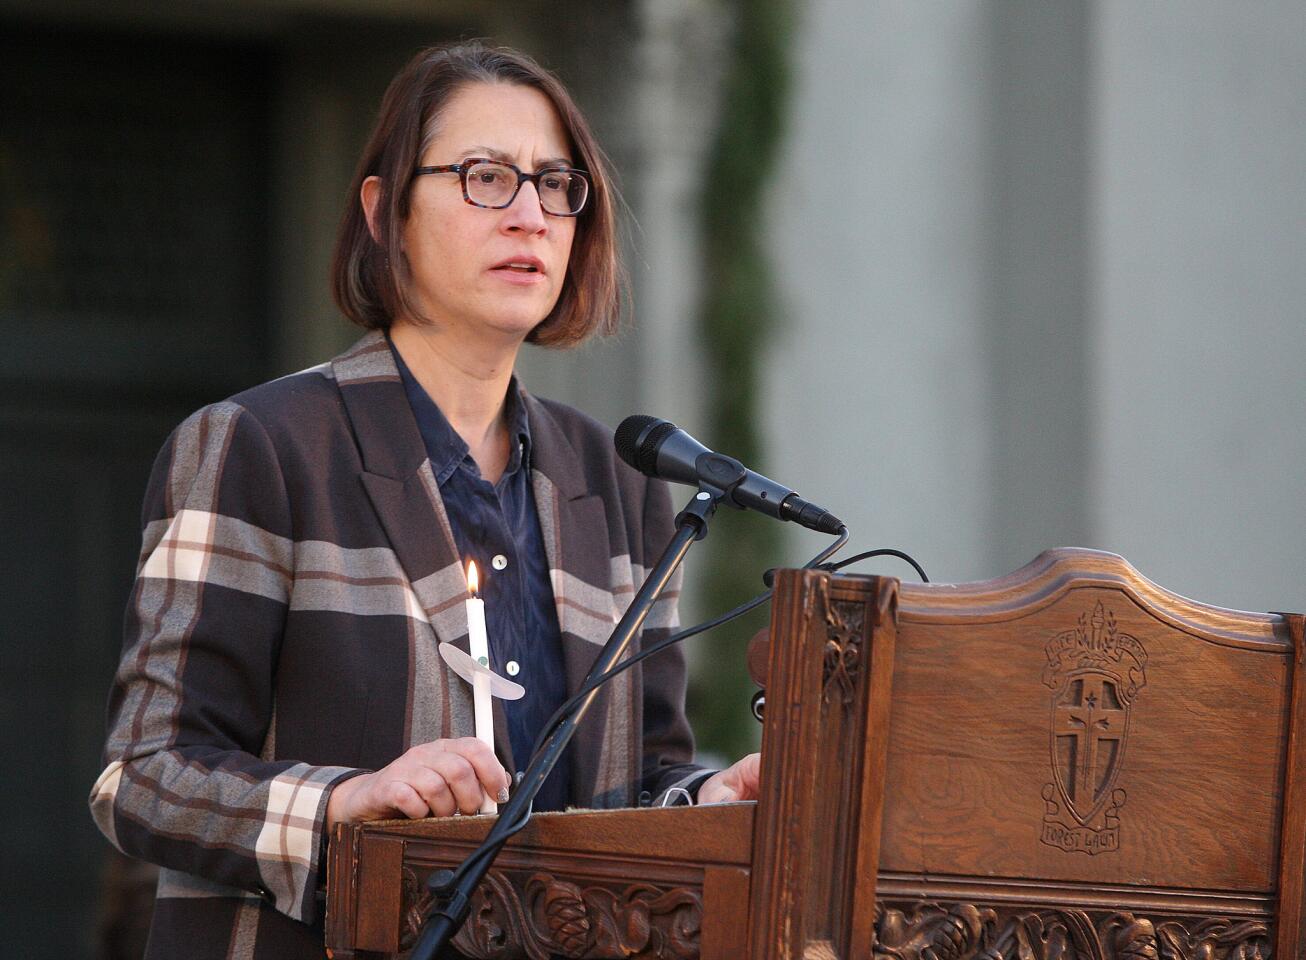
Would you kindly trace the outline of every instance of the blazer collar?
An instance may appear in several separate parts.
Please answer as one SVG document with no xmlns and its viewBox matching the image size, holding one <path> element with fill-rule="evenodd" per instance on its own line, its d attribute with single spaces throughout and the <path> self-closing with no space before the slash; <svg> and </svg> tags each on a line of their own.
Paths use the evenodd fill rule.
<svg viewBox="0 0 1306 960">
<path fill-rule="evenodd" d="M 330 364 L 353 430 L 366 473 L 405 482 L 413 476 L 427 459 L 425 448 L 385 335 L 382 331 L 371 331 Z"/>
<path fill-rule="evenodd" d="M 371 330 L 330 364 L 352 426 L 366 472 L 396 480 L 407 481 L 429 459 L 385 333 Z M 577 452 L 548 406 L 518 386 L 515 377 L 513 383 L 525 408 L 531 468 L 546 475 L 564 498 L 571 499 L 586 496 L 590 491 Z"/>
<path fill-rule="evenodd" d="M 572 500 L 587 496 L 591 493 L 582 465 L 582 458 L 547 405 L 523 389 L 521 395 L 525 406 L 531 434 L 531 468 L 546 476 L 564 500 Z"/>
<path fill-rule="evenodd" d="M 420 432 L 384 333 L 371 332 L 331 364 L 362 461 L 361 480 L 424 616 L 441 641 L 466 643 L 466 581 L 449 522 Z"/>
<path fill-rule="evenodd" d="M 365 474 L 409 485 L 428 461 L 426 448 L 410 406 L 401 377 L 383 331 L 371 331 L 330 364 L 359 449 Z M 545 476 L 563 503 L 592 496 L 580 456 L 551 408 L 524 390 L 519 391 L 529 425 L 531 469 Z M 397 547 L 411 537 L 427 538 L 420 530 L 389 531 Z M 419 579 L 433 570 L 424 563 L 416 570 L 404 564 L 411 578 Z M 443 522 L 443 508 L 432 503 L 428 492 L 423 494 L 427 509 L 439 513 Z M 451 536 L 446 551 L 451 562 L 455 557 Z M 437 519 L 428 514 L 426 520 Z"/>
</svg>

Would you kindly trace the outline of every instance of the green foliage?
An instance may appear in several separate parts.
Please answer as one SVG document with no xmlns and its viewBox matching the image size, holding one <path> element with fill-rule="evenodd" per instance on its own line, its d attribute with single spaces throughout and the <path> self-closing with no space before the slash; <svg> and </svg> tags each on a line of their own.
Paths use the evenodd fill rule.
<svg viewBox="0 0 1306 960">
<path fill-rule="evenodd" d="M 707 163 L 702 202 L 705 290 L 700 320 L 708 371 L 706 407 L 714 413 L 706 440 L 713 447 L 757 468 L 763 460 L 757 425 L 761 351 L 775 322 L 777 296 L 765 247 L 765 190 L 781 144 L 789 81 L 785 46 L 789 32 L 788 3 L 783 0 L 733 0 L 735 28 L 731 62 L 726 76 L 720 124 Z M 698 675 L 691 685 L 689 706 L 700 748 L 733 758 L 754 748 L 759 728 L 747 709 L 754 688 L 743 663 L 748 639 L 769 622 L 769 608 L 765 606 L 703 641 L 703 653 L 713 664 L 708 676 Z M 726 509 L 717 514 L 700 560 L 709 577 L 705 608 L 713 613 L 727 609 L 763 590 L 762 571 L 781 562 L 782 533 L 775 521 Z"/>
</svg>

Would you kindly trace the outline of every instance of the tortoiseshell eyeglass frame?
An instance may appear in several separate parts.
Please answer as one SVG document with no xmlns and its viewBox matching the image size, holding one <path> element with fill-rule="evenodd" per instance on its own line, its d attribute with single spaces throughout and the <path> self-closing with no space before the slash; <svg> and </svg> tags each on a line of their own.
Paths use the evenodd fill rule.
<svg viewBox="0 0 1306 960">
<path fill-rule="evenodd" d="M 472 157 L 455 164 L 420 166 L 414 169 L 413 177 L 441 173 L 458 173 L 464 198 L 468 204 L 485 209 L 506 209 L 514 202 L 524 182 L 532 182 L 541 198 L 541 209 L 550 216 L 565 217 L 576 217 L 586 209 L 591 187 L 588 172 L 579 169 L 563 166 L 550 166 L 529 175 L 510 162 L 488 158 Z M 472 199 L 469 193 L 467 179 L 469 170 L 477 164 L 490 164 L 512 170 L 516 174 L 517 182 L 509 199 L 501 204 L 485 204 Z M 585 185 L 585 194 L 578 209 L 571 212 L 560 212 L 546 208 L 540 191 L 539 180 L 544 175 L 562 173 L 578 176 Z"/>
</svg>

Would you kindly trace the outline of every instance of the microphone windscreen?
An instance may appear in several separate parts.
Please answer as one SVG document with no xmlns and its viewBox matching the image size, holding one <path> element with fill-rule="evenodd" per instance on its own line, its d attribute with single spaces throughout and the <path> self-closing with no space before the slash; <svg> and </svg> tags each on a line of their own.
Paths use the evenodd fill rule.
<svg viewBox="0 0 1306 960">
<path fill-rule="evenodd" d="M 632 415 L 623 420 L 615 432 L 614 444 L 619 457 L 626 463 L 648 476 L 656 476 L 656 463 L 657 451 L 663 439 L 677 429 L 674 424 L 656 417 L 644 415 Z"/>
</svg>

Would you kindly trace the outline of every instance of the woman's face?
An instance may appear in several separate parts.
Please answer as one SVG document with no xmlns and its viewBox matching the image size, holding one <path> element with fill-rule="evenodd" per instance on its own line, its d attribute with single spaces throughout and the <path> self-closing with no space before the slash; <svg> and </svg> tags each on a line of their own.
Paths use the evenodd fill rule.
<svg viewBox="0 0 1306 960">
<path fill-rule="evenodd" d="M 410 295 L 421 314 L 448 332 L 480 338 L 492 332 L 520 341 L 549 314 L 558 299 L 565 277 L 576 225 L 575 218 L 553 216 L 543 213 L 534 183 L 524 183 L 509 208 L 488 210 L 465 202 L 457 173 L 439 173 L 415 178 L 403 240 L 411 277 Z M 548 97 L 533 88 L 503 83 L 474 83 L 453 94 L 438 119 L 436 135 L 418 160 L 421 165 L 452 165 L 472 156 L 507 160 L 529 174 L 547 165 L 575 165 L 564 129 Z"/>
</svg>

